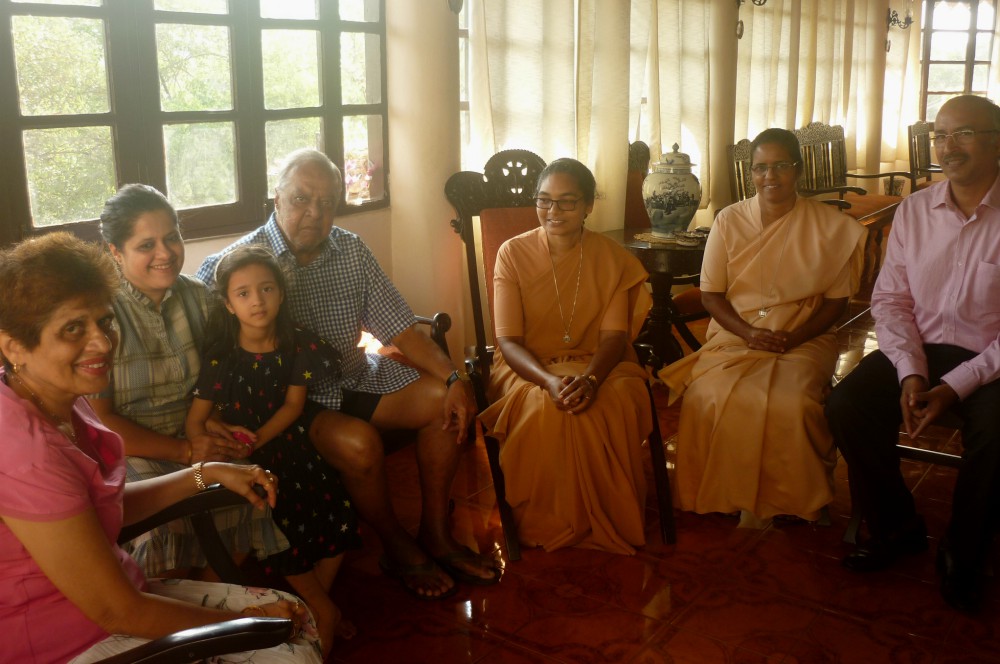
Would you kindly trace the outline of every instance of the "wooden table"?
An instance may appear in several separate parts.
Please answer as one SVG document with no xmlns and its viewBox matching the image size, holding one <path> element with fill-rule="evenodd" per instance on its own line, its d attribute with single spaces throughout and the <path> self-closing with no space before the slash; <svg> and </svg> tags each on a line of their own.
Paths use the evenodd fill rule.
<svg viewBox="0 0 1000 664">
<path fill-rule="evenodd" d="M 869 298 L 872 287 L 881 267 L 884 240 L 891 226 L 894 216 L 902 197 L 871 194 L 865 195 L 848 194 L 844 199 L 852 206 L 843 212 L 853 217 L 868 229 L 868 236 L 866 240 L 864 262 L 859 296 Z"/>
<path fill-rule="evenodd" d="M 645 326 L 636 341 L 651 345 L 660 364 L 668 364 L 684 356 L 683 350 L 672 332 L 675 320 L 679 314 L 672 300 L 672 286 L 679 284 L 697 284 L 700 274 L 705 245 L 704 239 L 696 246 L 690 247 L 669 243 L 650 242 L 635 239 L 634 235 L 652 232 L 649 228 L 631 228 L 608 231 L 603 234 L 615 240 L 639 259 L 649 274 L 653 303 Z"/>
</svg>

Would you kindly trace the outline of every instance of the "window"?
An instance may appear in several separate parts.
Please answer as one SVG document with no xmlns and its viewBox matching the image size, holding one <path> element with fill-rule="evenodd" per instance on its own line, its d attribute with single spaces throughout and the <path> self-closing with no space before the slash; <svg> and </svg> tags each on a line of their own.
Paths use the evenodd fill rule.
<svg viewBox="0 0 1000 664">
<path fill-rule="evenodd" d="M 921 46 L 921 117 L 932 122 L 941 105 L 950 97 L 960 94 L 973 94 L 986 95 L 991 66 L 990 55 L 993 44 L 997 0 L 925 0 L 923 4 L 923 38 Z"/>
<path fill-rule="evenodd" d="M 242 232 L 260 224 L 273 197 L 273 172 L 282 157 L 298 146 L 324 150 L 345 172 L 345 204 L 340 213 L 386 206 L 386 132 L 384 0 L 0 0 L 0 142 L 6 167 L 0 191 L 0 242 L 10 242 L 42 229 L 69 228 L 86 237 L 96 237 L 96 220 L 106 198 L 125 182 L 145 182 L 163 190 L 180 211 L 188 238 Z"/>
</svg>

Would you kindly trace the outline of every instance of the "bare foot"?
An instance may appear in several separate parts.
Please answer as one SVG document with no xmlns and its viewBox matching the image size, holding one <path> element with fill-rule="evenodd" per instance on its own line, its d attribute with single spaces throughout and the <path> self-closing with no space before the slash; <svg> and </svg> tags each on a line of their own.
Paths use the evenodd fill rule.
<svg viewBox="0 0 1000 664">
<path fill-rule="evenodd" d="M 357 627 L 350 621 L 342 619 L 339 623 L 336 629 L 336 637 L 348 640 L 353 638 L 357 633 Z"/>
<path fill-rule="evenodd" d="M 500 571 L 496 559 L 491 555 L 477 554 L 465 546 L 460 544 L 449 536 L 442 541 L 433 542 L 428 538 L 420 539 L 433 560 L 443 567 L 446 572 L 464 582 L 483 585 L 495 583 L 499 579 Z"/>
<path fill-rule="evenodd" d="M 379 564 L 385 574 L 399 580 L 410 593 L 419 597 L 432 598 L 444 597 L 454 592 L 455 583 L 453 579 L 440 569 L 420 546 L 406 534 L 390 542 L 383 542 L 385 553 Z"/>
</svg>

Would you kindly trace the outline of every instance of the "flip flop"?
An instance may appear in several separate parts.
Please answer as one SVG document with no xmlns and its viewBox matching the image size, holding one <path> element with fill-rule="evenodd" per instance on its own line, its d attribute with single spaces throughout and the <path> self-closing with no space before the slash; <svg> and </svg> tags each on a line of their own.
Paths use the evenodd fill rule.
<svg viewBox="0 0 1000 664">
<path fill-rule="evenodd" d="M 435 562 L 431 561 L 422 564 L 406 565 L 392 561 L 385 554 L 379 558 L 378 564 L 383 573 L 388 577 L 399 581 L 404 590 L 417 599 L 428 601 L 445 599 L 452 596 L 459 590 L 456 584 L 449 589 L 438 595 L 432 595 L 419 592 L 416 588 L 407 583 L 407 579 L 435 576 L 442 570 Z"/>
<path fill-rule="evenodd" d="M 492 567 L 493 577 L 481 577 L 470 573 L 455 564 L 459 562 L 484 561 L 484 558 L 464 546 L 459 549 L 440 556 L 432 556 L 433 561 L 447 574 L 457 581 L 473 585 L 485 586 L 497 584 L 501 575 L 500 570 Z"/>
</svg>

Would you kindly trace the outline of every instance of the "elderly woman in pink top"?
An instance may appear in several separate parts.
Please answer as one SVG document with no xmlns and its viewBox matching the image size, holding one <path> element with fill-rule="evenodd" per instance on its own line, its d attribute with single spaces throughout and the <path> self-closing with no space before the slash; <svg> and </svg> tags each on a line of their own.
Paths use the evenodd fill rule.
<svg viewBox="0 0 1000 664">
<path fill-rule="evenodd" d="M 218 481 L 263 510 L 265 502 L 252 491 L 255 483 L 265 487 L 269 504 L 275 505 L 276 485 L 269 473 L 256 466 L 207 463 L 156 478 L 126 484 L 122 439 L 102 425 L 82 395 L 98 393 L 107 385 L 117 334 L 110 300 L 119 283 L 112 261 L 99 249 L 62 232 L 31 239 L 0 254 L 0 427 L 5 432 L 0 451 L 0 630 L 4 662 L 91 662 L 134 647 L 148 639 L 249 614 L 291 618 L 302 628 L 292 642 L 280 648 L 244 654 L 244 662 L 320 662 L 319 646 L 308 611 L 292 597 L 273 591 L 191 581 L 146 581 L 135 562 L 115 544 L 123 523 L 134 523 Z"/>
</svg>

